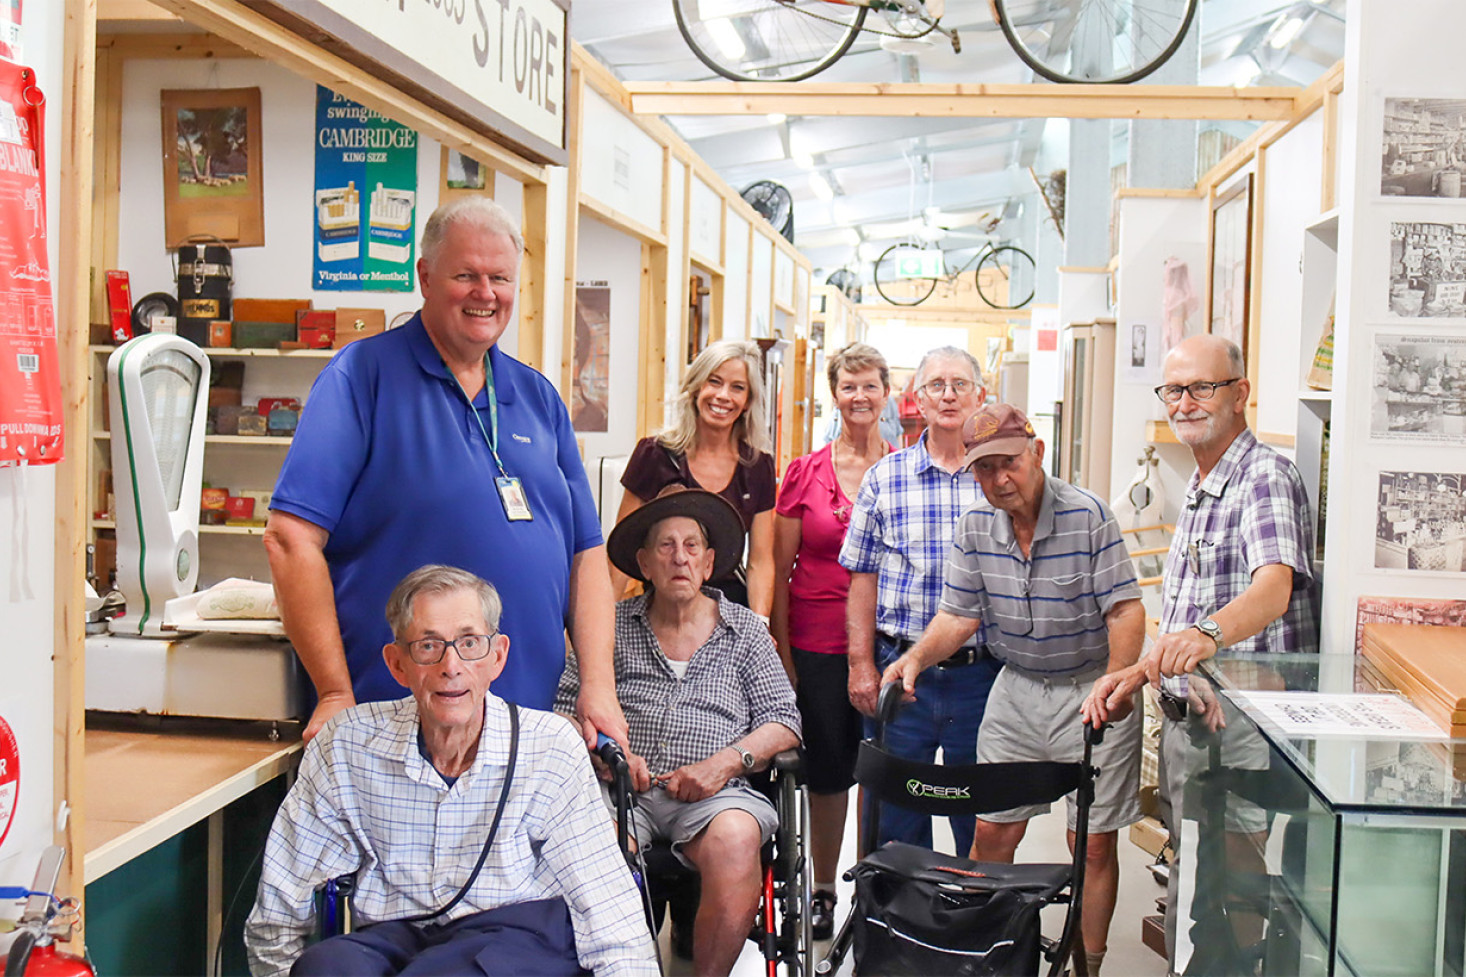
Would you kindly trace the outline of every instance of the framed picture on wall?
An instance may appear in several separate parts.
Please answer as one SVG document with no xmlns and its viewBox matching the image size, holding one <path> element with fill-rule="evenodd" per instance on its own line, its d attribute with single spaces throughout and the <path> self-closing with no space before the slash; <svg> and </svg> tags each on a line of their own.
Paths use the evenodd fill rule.
<svg viewBox="0 0 1466 977">
<path fill-rule="evenodd" d="M 216 238 L 233 246 L 259 246 L 264 244 L 260 88 L 161 91 L 165 228 L 165 246 L 175 248 L 193 239 Z"/>
<path fill-rule="evenodd" d="M 1241 348 L 1246 359 L 1249 352 L 1247 347 L 1252 211 L 1252 175 L 1248 174 L 1245 179 L 1214 200 L 1211 221 L 1208 302 L 1208 328 L 1211 333 L 1233 341 Z"/>
<path fill-rule="evenodd" d="M 440 169 L 439 196 L 440 204 L 449 202 L 457 197 L 470 194 L 494 198 L 494 174 L 490 167 L 471 157 L 447 147 L 442 147 L 440 155 Z"/>
</svg>

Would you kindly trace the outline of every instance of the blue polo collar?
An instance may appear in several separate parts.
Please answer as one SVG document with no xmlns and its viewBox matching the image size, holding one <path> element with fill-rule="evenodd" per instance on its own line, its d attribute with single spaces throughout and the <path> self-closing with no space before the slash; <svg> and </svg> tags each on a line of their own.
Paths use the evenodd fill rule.
<svg viewBox="0 0 1466 977">
<path fill-rule="evenodd" d="M 456 379 L 447 367 L 422 322 L 420 311 L 400 328 L 405 331 L 408 345 L 420 368 L 427 374 L 456 386 Z M 511 358 L 501 351 L 496 343 L 489 351 L 490 364 L 493 370 L 496 396 L 501 404 L 515 402 L 515 385 L 506 364 Z M 485 399 L 481 392 L 479 399 Z"/>
</svg>

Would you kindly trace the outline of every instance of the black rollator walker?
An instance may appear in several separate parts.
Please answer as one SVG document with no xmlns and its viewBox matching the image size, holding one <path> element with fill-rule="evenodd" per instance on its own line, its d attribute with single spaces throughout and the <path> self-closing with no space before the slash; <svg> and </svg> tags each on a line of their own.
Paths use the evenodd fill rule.
<svg viewBox="0 0 1466 977">
<path fill-rule="evenodd" d="M 1049 977 L 1057 977 L 1071 957 L 1074 975 L 1088 977 L 1080 927 L 1089 817 L 1098 770 L 1091 765 L 1092 750 L 1102 733 L 1086 724 L 1082 759 L 1071 762 L 1011 762 L 947 766 L 900 759 L 884 750 L 885 728 L 901 708 L 902 686 L 890 683 L 880 691 L 875 738 L 860 743 L 855 776 L 865 791 L 861 850 L 870 853 L 844 876 L 856 884 L 855 904 L 816 974 L 834 974 L 853 945 L 857 975 L 1038 975 L 1041 958 L 1049 961 Z M 1076 842 L 1070 864 L 981 863 L 898 842 L 876 848 L 882 802 L 937 816 L 976 815 L 1058 800 L 1077 790 Z M 1050 941 L 1040 935 L 1040 910 L 1049 905 L 1068 905 L 1059 939 Z"/>
</svg>

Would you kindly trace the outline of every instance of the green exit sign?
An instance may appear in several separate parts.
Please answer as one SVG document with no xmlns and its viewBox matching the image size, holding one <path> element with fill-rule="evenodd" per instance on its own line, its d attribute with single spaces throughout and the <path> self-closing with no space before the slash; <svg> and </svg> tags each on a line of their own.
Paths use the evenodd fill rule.
<svg viewBox="0 0 1466 977">
<path fill-rule="evenodd" d="M 923 250 L 902 250 L 896 257 L 896 277 L 902 279 L 927 279 L 943 277 L 945 273 L 943 252 L 938 249 L 927 249 Z"/>
</svg>

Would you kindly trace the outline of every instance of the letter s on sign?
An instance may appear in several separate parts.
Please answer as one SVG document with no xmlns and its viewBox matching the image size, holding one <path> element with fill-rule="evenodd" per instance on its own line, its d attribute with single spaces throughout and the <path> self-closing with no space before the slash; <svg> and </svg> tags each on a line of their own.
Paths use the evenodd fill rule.
<svg viewBox="0 0 1466 977">
<path fill-rule="evenodd" d="M 478 31 L 472 37 L 474 57 L 479 67 L 484 67 L 487 62 L 489 51 L 489 35 L 487 19 L 483 7 L 483 0 L 474 0 L 475 10 L 483 36 L 481 44 Z"/>
</svg>

